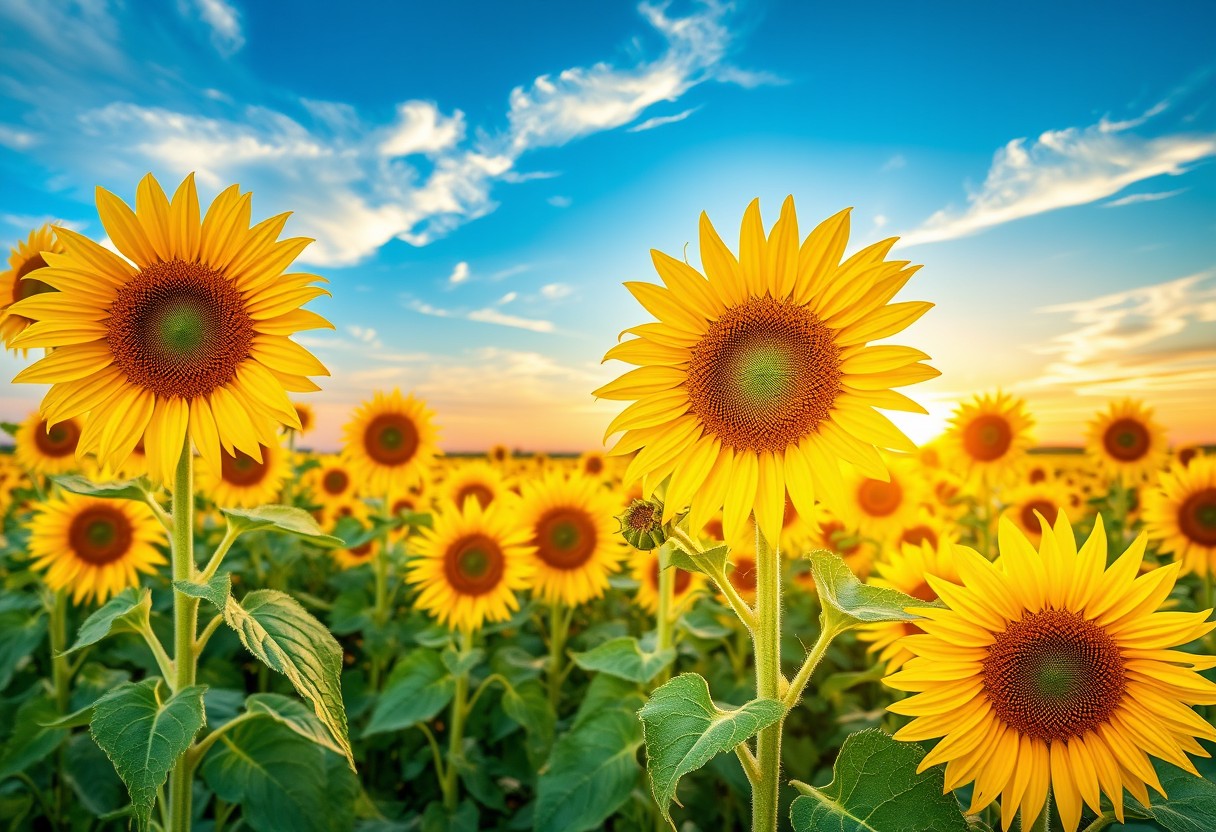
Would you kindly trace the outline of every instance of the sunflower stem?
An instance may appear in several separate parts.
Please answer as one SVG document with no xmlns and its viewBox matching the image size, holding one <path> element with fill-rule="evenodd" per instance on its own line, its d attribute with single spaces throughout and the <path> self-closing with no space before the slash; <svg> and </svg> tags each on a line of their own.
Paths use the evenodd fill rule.
<svg viewBox="0 0 1216 832">
<path fill-rule="evenodd" d="M 661 653 L 674 646 L 674 634 L 672 610 L 674 600 L 675 574 L 676 567 L 673 566 L 659 571 L 658 596 L 658 607 L 656 615 L 656 652 Z M 672 666 L 668 665 L 660 673 L 655 682 L 656 688 L 667 682 L 672 676 Z"/>
<path fill-rule="evenodd" d="M 563 672 L 565 645 L 569 623 L 569 618 L 563 614 L 563 609 L 561 603 L 553 602 L 550 606 L 550 620 L 549 659 L 547 667 L 547 681 L 549 702 L 556 714 L 560 703 L 561 687 L 564 676 Z"/>
<path fill-rule="evenodd" d="M 193 501 L 192 456 L 188 434 L 184 439 L 181 453 L 176 469 L 172 498 L 172 573 L 174 581 L 192 581 L 196 570 L 193 553 Z M 198 600 L 174 589 L 174 621 L 175 639 L 173 677 L 170 681 L 172 689 L 176 692 L 194 684 L 196 675 L 196 661 L 195 646 Z M 169 803 L 171 820 L 169 832 L 188 832 L 191 826 L 192 770 L 188 755 L 182 755 L 170 775 Z"/>
<path fill-rule="evenodd" d="M 54 592 L 49 623 L 49 630 L 51 653 L 52 675 L 57 713 L 61 716 L 67 715 L 69 711 L 71 678 L 73 670 L 66 656 L 62 655 L 67 648 L 67 592 L 61 589 Z M 54 799 L 55 809 L 53 815 L 59 823 L 64 821 L 64 804 L 65 794 L 63 773 L 66 769 L 66 743 L 61 743 L 58 752 L 58 766 L 55 781 Z"/>
<path fill-rule="evenodd" d="M 771 546 L 757 526 L 756 535 L 756 625 L 753 631 L 757 698 L 781 700 L 780 643 L 781 593 L 779 551 Z M 774 832 L 777 828 L 783 719 L 759 732 L 756 743 L 757 777 L 752 790 L 752 832 Z"/>
<path fill-rule="evenodd" d="M 443 793 L 444 805 L 449 814 L 456 810 L 459 796 L 458 781 L 458 761 L 462 759 L 465 720 L 468 712 L 468 672 L 466 669 L 455 677 L 455 692 L 451 708 L 451 720 L 447 761 L 443 776 Z M 472 649 L 472 632 L 463 629 L 460 634 L 460 656 L 462 660 Z"/>
<path fill-rule="evenodd" d="M 1099 816 L 1082 831 L 1085 832 L 1100 832 L 1108 827 L 1115 822 L 1116 819 L 1112 812 L 1107 811 Z"/>
<path fill-rule="evenodd" d="M 788 711 L 797 705 L 810 678 L 834 638 L 849 628 L 848 622 L 831 606 L 825 604 L 820 618 L 821 632 L 799 671 L 791 683 L 783 699 L 783 703 Z"/>
<path fill-rule="evenodd" d="M 683 530 L 678 527 L 672 527 L 671 536 L 679 541 L 693 560 L 710 576 L 724 596 L 737 616 L 751 633 L 756 627 L 756 613 L 742 598 L 723 569 L 715 569 L 702 557 L 704 553 L 701 547 Z"/>
</svg>

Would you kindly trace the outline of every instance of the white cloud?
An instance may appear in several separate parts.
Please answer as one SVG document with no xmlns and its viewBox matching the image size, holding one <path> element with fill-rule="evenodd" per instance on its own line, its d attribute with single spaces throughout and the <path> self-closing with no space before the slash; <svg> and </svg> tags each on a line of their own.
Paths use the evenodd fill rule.
<svg viewBox="0 0 1216 832">
<path fill-rule="evenodd" d="M 874 230 L 880 230 L 888 224 L 888 218 L 882 214 L 876 214 L 873 219 Z"/>
<path fill-rule="evenodd" d="M 397 122 L 389 128 L 379 146 L 380 153 L 387 157 L 402 157 L 414 154 L 433 154 L 450 149 L 465 137 L 465 115 L 458 109 L 449 118 L 443 115 L 435 104 L 424 101 L 408 101 L 398 105 L 397 110 L 398 115 Z"/>
<path fill-rule="evenodd" d="M 470 273 L 469 265 L 466 261 L 461 261 L 456 264 L 448 278 L 448 283 L 453 286 L 458 285 L 467 281 Z"/>
<path fill-rule="evenodd" d="M 1124 122 L 1103 121 L 1089 127 L 1047 131 L 1030 145 L 1025 138 L 1014 139 L 998 150 L 983 185 L 969 196 L 965 210 L 947 208 L 934 213 L 919 227 L 903 236 L 902 245 L 924 244 L 967 236 L 997 225 L 1057 209 L 1091 203 L 1114 194 L 1135 183 L 1163 175 L 1176 176 L 1186 172 L 1191 164 L 1216 154 L 1216 134 L 1190 133 L 1144 137 L 1126 132 L 1162 110 L 1154 108 L 1142 117 Z"/>
<path fill-rule="evenodd" d="M 1188 189 L 1181 188 L 1164 192 L 1150 192 L 1133 194 L 1104 203 L 1103 207 L 1120 207 L 1139 203 L 1160 201 L 1174 197 L 1183 193 Z"/>
<path fill-rule="evenodd" d="M 573 291 L 572 287 L 566 284 L 558 283 L 553 283 L 542 286 L 540 293 L 545 299 L 552 300 L 557 300 L 570 296 Z"/>
<path fill-rule="evenodd" d="M 33 146 L 37 141 L 36 135 L 30 131 L 6 125 L 0 125 L 0 144 L 14 150 L 25 150 Z"/>
<path fill-rule="evenodd" d="M 626 131 L 633 133 L 647 131 L 658 127 L 680 122 L 686 119 L 700 108 L 690 108 L 674 115 L 653 117 L 631 127 Z"/>
<path fill-rule="evenodd" d="M 551 321 L 526 318 L 502 313 L 493 308 L 485 308 L 472 311 L 466 316 L 468 320 L 528 330 L 539 333 L 551 333 L 556 329 Z"/>
<path fill-rule="evenodd" d="M 887 172 L 904 168 L 907 163 L 905 155 L 897 153 L 888 159 L 880 168 L 880 172 Z"/>
<path fill-rule="evenodd" d="M 505 293 L 497 302 L 497 305 L 501 306 L 509 304 L 515 301 L 518 297 L 518 293 L 513 291 Z"/>
<path fill-rule="evenodd" d="M 525 273 L 532 268 L 531 264 L 519 264 L 495 272 L 491 277 L 492 280 L 501 280 Z"/>
<path fill-rule="evenodd" d="M 231 55 L 240 50 L 245 41 L 241 26 L 239 13 L 234 6 L 224 0 L 194 0 L 194 5 L 201 19 L 210 27 L 212 43 L 220 53 L 226 56 Z"/>
<path fill-rule="evenodd" d="M 452 312 L 449 310 L 438 308 L 424 302 L 417 300 L 411 300 L 408 305 L 412 309 L 421 314 L 445 318 L 452 317 Z"/>
<path fill-rule="evenodd" d="M 377 337 L 377 331 L 373 328 L 368 328 L 357 325 L 351 325 L 347 327 L 347 332 L 359 342 L 362 344 L 377 348 L 381 348 L 383 345 L 382 341 Z"/>
<path fill-rule="evenodd" d="M 549 205 L 559 208 L 566 208 L 570 206 L 573 201 L 571 197 L 560 195 L 555 195 L 550 197 L 546 200 Z"/>
</svg>

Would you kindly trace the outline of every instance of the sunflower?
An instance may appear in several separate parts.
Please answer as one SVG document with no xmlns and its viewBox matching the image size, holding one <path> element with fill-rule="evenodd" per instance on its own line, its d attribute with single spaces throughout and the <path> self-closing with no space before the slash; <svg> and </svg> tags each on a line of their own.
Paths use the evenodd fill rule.
<svg viewBox="0 0 1216 832">
<path fill-rule="evenodd" d="M 14 455 L 22 468 L 33 473 L 49 475 L 66 473 L 80 468 L 76 453 L 83 429 L 80 419 L 71 418 L 50 425 L 36 412 L 29 415 L 18 427 L 14 440 Z"/>
<path fill-rule="evenodd" d="M 371 401 L 362 403 L 344 429 L 344 453 L 363 492 L 379 496 L 406 488 L 424 478 L 439 451 L 436 443 L 437 431 L 433 423 L 433 414 L 422 401 L 411 395 L 403 397 L 398 389 L 389 394 L 376 391 Z"/>
<path fill-rule="evenodd" d="M 53 226 L 44 225 L 31 233 L 27 241 L 19 241 L 16 247 L 11 250 L 8 270 L 0 274 L 0 339 L 7 345 L 33 322 L 29 318 L 8 312 L 11 305 L 34 295 L 56 291 L 54 287 L 36 278 L 26 278 L 30 273 L 47 266 L 42 252 L 63 253 L 63 247 L 56 239 Z M 22 349 L 21 353 L 27 355 L 28 349 Z"/>
<path fill-rule="evenodd" d="M 1189 465 L 1177 461 L 1166 471 L 1162 473 L 1157 487 L 1146 491 L 1144 513 L 1145 529 L 1151 538 L 1159 542 L 1158 547 L 1162 553 L 1172 554 L 1180 563 L 1184 574 L 1194 572 L 1203 577 L 1216 570 L 1216 456 L 1201 456 L 1192 458 Z"/>
<path fill-rule="evenodd" d="M 355 482 L 355 478 L 351 467 L 343 457 L 331 454 L 317 456 L 320 464 L 310 469 L 305 476 L 305 486 L 310 490 L 312 502 L 319 505 L 319 522 L 325 526 L 336 520 L 336 515 L 341 508 L 357 501 Z"/>
<path fill-rule="evenodd" d="M 920 546 L 923 542 L 935 550 L 941 542 L 956 538 L 954 524 L 934 514 L 923 506 L 914 513 L 908 516 L 901 525 L 892 528 L 892 533 L 889 539 L 891 550 L 898 551 L 905 544 Z"/>
<path fill-rule="evenodd" d="M 1049 525 L 1054 524 L 1059 512 L 1067 510 L 1075 512 L 1071 504 L 1068 489 L 1054 478 L 1050 478 L 1023 485 L 1009 491 L 1008 495 L 1003 497 L 1007 504 L 1003 512 L 1034 545 L 1039 545 L 1042 527 L 1037 515 L 1042 515 Z"/>
<path fill-rule="evenodd" d="M 824 506 L 818 506 L 815 517 L 818 531 L 809 544 L 814 548 L 826 549 L 840 555 L 853 573 L 863 580 L 869 575 L 878 554 L 877 547 L 873 541 L 865 538 L 856 528 L 851 528 L 844 523 L 832 512 Z"/>
<path fill-rule="evenodd" d="M 844 504 L 848 507 L 842 514 L 850 527 L 860 532 L 863 536 L 882 541 L 906 525 L 917 516 L 921 503 L 921 481 L 903 461 L 889 460 L 888 465 L 888 476 L 885 480 L 869 477 L 855 470 L 844 477 Z"/>
<path fill-rule="evenodd" d="M 660 566 L 658 548 L 649 550 L 638 550 L 631 553 L 630 566 L 631 577 L 638 583 L 636 601 L 641 608 L 650 615 L 656 614 L 658 609 Z M 706 576 L 698 573 L 693 573 L 674 567 L 668 567 L 675 570 L 671 608 L 671 615 L 673 619 L 692 603 L 697 595 L 706 585 Z"/>
<path fill-rule="evenodd" d="M 51 425 L 88 412 L 81 448 L 96 453 L 103 466 L 118 471 L 142 437 L 153 479 L 171 483 L 185 441 L 192 440 L 203 457 L 218 469 L 222 450 L 259 458 L 259 445 L 273 442 L 278 424 L 300 427 L 286 392 L 318 390 L 307 376 L 328 374 L 316 358 L 288 337 L 297 331 L 332 326 L 300 305 L 328 292 L 311 284 L 321 279 L 311 274 L 282 274 L 310 240 L 299 238 L 275 241 L 288 217 L 286 213 L 248 228 L 251 195 L 233 185 L 218 196 L 201 221 L 193 176 L 188 176 L 170 202 L 150 173 L 137 187 L 135 211 L 105 189 L 97 189 L 97 204 L 104 228 L 126 260 L 66 227 L 56 230 L 65 252 L 43 254 L 49 266 L 30 274 L 58 290 L 14 303 L 9 312 L 34 320 L 9 346 L 54 348 L 54 352 L 19 373 L 14 381 L 53 384 L 42 403 L 42 415 Z"/>
<path fill-rule="evenodd" d="M 1013 473 L 1032 443 L 1030 432 L 1034 422 L 1026 412 L 1023 399 L 999 391 L 993 394 L 983 394 L 959 405 L 943 438 L 943 446 L 969 477 L 988 483 L 1001 481 Z"/>
<path fill-rule="evenodd" d="M 543 601 L 574 606 L 602 596 L 609 587 L 609 575 L 616 571 L 626 552 L 624 541 L 616 532 L 617 523 L 613 516 L 620 508 L 618 501 L 593 478 L 579 474 L 568 477 L 558 472 L 550 472 L 544 476 L 524 483 L 519 516 L 531 533 L 532 560 L 534 568 L 532 592 Z"/>
<path fill-rule="evenodd" d="M 588 476 L 603 479 L 607 471 L 607 463 L 605 454 L 597 451 L 589 451 L 581 454 L 578 459 L 578 470 Z"/>
<path fill-rule="evenodd" d="M 1147 785 L 1162 792 L 1148 754 L 1198 774 L 1186 753 L 1208 756 L 1195 738 L 1216 740 L 1216 730 L 1188 706 L 1216 704 L 1216 685 L 1195 672 L 1216 666 L 1216 661 L 1169 649 L 1195 640 L 1216 626 L 1205 620 L 1210 612 L 1157 612 L 1179 576 L 1178 563 L 1139 574 L 1147 538 L 1141 536 L 1107 569 L 1107 538 L 1100 518 L 1079 553 L 1068 518 L 1061 511 L 1053 529 L 1044 522 L 1041 547 L 1037 552 L 1007 517 L 999 523 L 1000 559 L 995 565 L 968 547 L 953 547 L 961 586 L 927 574 L 927 581 L 947 608 L 910 608 L 924 633 L 903 638 L 899 644 L 916 655 L 885 682 L 894 688 L 919 694 L 887 706 L 892 712 L 916 717 L 895 735 L 908 742 L 942 738 L 918 766 L 921 771 L 944 761 L 946 789 L 957 789 L 975 780 L 970 815 L 982 810 L 1000 795 L 1002 828 L 1009 829 L 1020 808 L 1023 828 L 1028 830 L 1043 808 L 1050 783 L 1065 831 L 1076 831 L 1084 802 L 1100 814 L 1102 792 L 1111 800 L 1116 817 L 1123 822 L 1123 789 L 1148 806 Z"/>
<path fill-rule="evenodd" d="M 70 589 L 74 603 L 95 600 L 102 602 L 126 588 L 139 585 L 139 573 L 151 574 L 167 562 L 159 547 L 167 544 L 165 531 L 146 504 L 134 501 L 110 500 L 65 493 L 61 498 L 40 502 L 30 526 L 29 550 L 33 569 L 46 571 L 45 582 L 53 590 Z"/>
<path fill-rule="evenodd" d="M 1086 452 L 1109 478 L 1131 485 L 1142 480 L 1162 467 L 1168 453 L 1164 430 L 1153 418 L 1153 410 L 1142 402 L 1129 398 L 1110 404 L 1107 410 L 1096 415 L 1088 426 Z"/>
<path fill-rule="evenodd" d="M 277 441 L 259 447 L 257 458 L 237 449 L 234 455 L 222 451 L 219 467 L 204 458 L 199 467 L 199 487 L 217 506 L 250 508 L 278 502 L 284 481 L 292 473 L 287 450 Z"/>
<path fill-rule="evenodd" d="M 922 408 L 892 389 L 938 376 L 921 351 L 900 346 L 866 346 L 904 329 L 933 305 L 921 302 L 887 304 L 918 268 L 885 259 L 895 239 L 868 246 L 841 263 L 849 231 L 849 211 L 843 211 L 818 226 L 801 246 L 793 199 L 788 198 L 770 235 L 765 239 L 757 200 L 750 203 L 743 220 L 738 259 L 727 249 L 704 213 L 700 223 L 701 257 L 706 276 L 677 259 L 652 251 L 654 264 L 666 287 L 638 282 L 624 285 L 658 321 L 626 330 L 636 336 L 609 350 L 604 359 L 619 359 L 639 366 L 594 393 L 599 397 L 632 402 L 610 423 L 606 435 L 625 431 L 611 453 L 621 455 L 638 451 L 626 470 L 626 482 L 642 479 L 647 492 L 670 475 L 665 510 L 671 517 L 688 505 L 693 534 L 722 507 L 727 540 L 736 538 L 753 510 L 766 539 L 777 541 L 787 493 L 802 517 L 812 517 L 816 495 L 831 501 L 839 491 L 839 459 L 848 460 L 872 478 L 887 477 L 875 445 L 909 451 L 915 447 L 876 407 L 923 412 Z"/>
<path fill-rule="evenodd" d="M 487 454 L 487 459 L 494 464 L 502 465 L 510 461 L 512 457 L 512 453 L 507 446 L 500 444 L 496 444 L 490 448 Z"/>
<path fill-rule="evenodd" d="M 407 582 L 419 586 L 419 593 L 415 604 L 451 629 L 469 632 L 479 629 L 485 621 L 505 621 L 520 607 L 516 592 L 529 587 L 533 572 L 532 549 L 528 542 L 532 532 L 520 524 L 514 514 L 498 503 L 484 510 L 475 498 L 468 498 L 461 508 L 448 502 L 433 515 L 433 527 L 421 529 L 421 538 L 415 546 L 415 557 L 408 564 Z"/>
<path fill-rule="evenodd" d="M 292 401 L 292 405 L 296 413 L 299 424 L 298 432 L 302 435 L 310 432 L 315 426 L 315 416 L 312 406 L 305 403 Z"/>
<path fill-rule="evenodd" d="M 444 486 L 445 497 L 457 505 L 463 505 L 465 499 L 472 497 L 484 508 L 501 499 L 510 492 L 501 473 L 488 463 L 479 461 L 459 466 L 450 472 Z"/>
<path fill-rule="evenodd" d="M 334 548 L 329 550 L 331 555 L 339 567 L 343 569 L 351 569 L 373 561 L 378 551 L 378 544 L 376 540 L 372 539 L 358 546 L 351 548 Z"/>
<path fill-rule="evenodd" d="M 925 602 L 937 601 L 937 593 L 929 586 L 926 576 L 931 574 L 937 579 L 959 582 L 952 543 L 944 537 L 933 545 L 927 540 L 917 544 L 905 544 L 893 550 L 887 559 L 879 561 L 875 566 L 876 575 L 868 580 L 871 585 L 897 590 Z M 858 639 L 869 644 L 866 652 L 877 653 L 879 661 L 885 662 L 888 674 L 894 672 L 913 656 L 901 641 L 903 636 L 924 633 L 915 621 L 886 621 L 862 625 L 858 631 Z"/>
</svg>

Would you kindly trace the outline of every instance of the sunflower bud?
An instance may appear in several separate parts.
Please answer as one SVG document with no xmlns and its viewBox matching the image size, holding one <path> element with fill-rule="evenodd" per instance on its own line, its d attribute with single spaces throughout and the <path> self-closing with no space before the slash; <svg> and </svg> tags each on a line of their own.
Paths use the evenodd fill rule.
<svg viewBox="0 0 1216 832">
<path fill-rule="evenodd" d="M 634 499 L 624 513 L 616 518 L 620 524 L 619 532 L 631 546 L 639 550 L 648 551 L 658 547 L 666 541 L 667 535 L 662 521 L 663 507 L 662 503 L 655 500 Z"/>
</svg>

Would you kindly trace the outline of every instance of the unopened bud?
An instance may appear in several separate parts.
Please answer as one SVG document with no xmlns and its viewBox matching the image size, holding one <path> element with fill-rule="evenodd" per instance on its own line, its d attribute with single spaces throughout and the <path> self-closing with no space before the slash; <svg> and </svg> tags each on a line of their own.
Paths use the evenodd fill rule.
<svg viewBox="0 0 1216 832">
<path fill-rule="evenodd" d="M 624 513 L 616 518 L 620 524 L 620 533 L 631 546 L 642 551 L 649 551 L 663 544 L 667 537 L 662 521 L 663 507 L 662 503 L 652 500 L 634 499 Z"/>
</svg>

